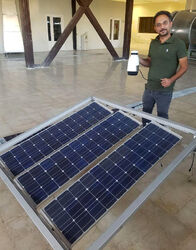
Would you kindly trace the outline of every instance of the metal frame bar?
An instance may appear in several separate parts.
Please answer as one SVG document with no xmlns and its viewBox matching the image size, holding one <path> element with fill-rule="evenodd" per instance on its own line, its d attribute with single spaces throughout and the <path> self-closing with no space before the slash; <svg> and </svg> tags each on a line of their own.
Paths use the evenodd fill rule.
<svg viewBox="0 0 196 250">
<path fill-rule="evenodd" d="M 117 105 L 119 104 L 114 104 L 108 101 L 106 101 L 102 99 L 94 97 L 92 97 L 93 100 L 99 102 L 103 103 L 112 107 L 123 110 L 123 111 L 128 112 L 132 114 L 140 117 L 143 118 L 149 119 L 149 120 L 157 122 L 170 127 L 174 128 L 183 132 L 193 134 L 195 137 L 196 135 L 196 130 L 193 128 L 192 127 L 183 125 L 174 121 L 173 121 L 163 118 L 152 115 L 142 111 L 136 111 L 136 110 L 132 108 L 128 108 L 123 106 Z"/>
<path fill-rule="evenodd" d="M 88 103 L 89 103 L 94 100 L 91 98 L 87 98 L 82 102 L 78 104 L 77 104 L 71 108 L 70 108 L 56 116 L 43 123 L 42 123 L 38 126 L 25 132 L 9 141 L 4 144 L 3 143 L 0 147 L 0 154 L 11 147 L 23 140 L 32 135 L 36 133 L 42 129 L 43 129 L 46 127 L 51 125 L 59 120 L 63 118 L 68 114 L 74 111 L 79 108 L 80 108 Z"/>
<path fill-rule="evenodd" d="M 196 148 L 196 139 L 194 139 L 180 154 L 176 157 L 160 175 L 156 177 L 154 181 L 152 181 L 150 185 L 144 190 L 118 218 L 106 231 L 106 232 L 101 235 L 88 249 L 89 250 L 95 250 L 102 249 L 107 243 L 120 229 L 127 221 L 130 217 L 146 200 L 159 186 L 171 173 L 181 162 L 183 160 Z"/>
</svg>

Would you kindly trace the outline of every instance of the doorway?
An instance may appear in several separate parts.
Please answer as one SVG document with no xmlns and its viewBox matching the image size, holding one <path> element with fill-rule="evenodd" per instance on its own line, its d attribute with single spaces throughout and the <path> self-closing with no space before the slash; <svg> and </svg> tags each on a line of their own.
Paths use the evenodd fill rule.
<svg viewBox="0 0 196 250">
<path fill-rule="evenodd" d="M 120 45 L 120 34 L 121 24 L 121 20 L 119 19 L 110 19 L 110 33 L 109 38 L 111 42 L 114 47 L 119 47 Z"/>
<path fill-rule="evenodd" d="M 23 42 L 19 24 L 18 19 L 19 18 L 15 15 L 3 15 L 3 28 L 4 46 L 4 52 L 7 53 L 17 53 L 24 52 Z"/>
<path fill-rule="evenodd" d="M 55 43 L 58 39 L 62 32 L 62 25 L 63 25 L 62 21 L 62 17 L 56 16 L 47 16 L 47 27 L 48 39 L 49 49 L 51 49 L 54 45 Z"/>
</svg>

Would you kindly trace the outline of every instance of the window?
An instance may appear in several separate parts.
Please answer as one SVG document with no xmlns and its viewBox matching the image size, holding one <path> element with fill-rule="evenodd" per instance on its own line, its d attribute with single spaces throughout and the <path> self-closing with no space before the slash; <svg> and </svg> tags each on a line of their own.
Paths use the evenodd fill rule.
<svg viewBox="0 0 196 250">
<path fill-rule="evenodd" d="M 110 19 L 110 31 L 109 38 L 111 41 L 115 41 L 116 39 L 116 41 L 120 39 L 120 20 L 118 19 Z"/>
<path fill-rule="evenodd" d="M 140 17 L 139 20 L 139 33 L 156 33 L 154 29 L 153 18 L 154 17 Z"/>
<path fill-rule="evenodd" d="M 47 16 L 47 25 L 48 37 L 48 41 L 52 42 L 57 41 L 59 37 L 61 34 L 61 17 L 59 17 Z"/>
<path fill-rule="evenodd" d="M 120 21 L 118 20 L 114 20 L 114 27 L 113 40 L 118 40 L 119 38 L 119 33 L 120 25 Z"/>
<path fill-rule="evenodd" d="M 59 17 L 53 17 L 53 22 L 54 36 L 54 41 L 57 41 L 59 37 L 61 34 L 61 18 Z"/>
</svg>

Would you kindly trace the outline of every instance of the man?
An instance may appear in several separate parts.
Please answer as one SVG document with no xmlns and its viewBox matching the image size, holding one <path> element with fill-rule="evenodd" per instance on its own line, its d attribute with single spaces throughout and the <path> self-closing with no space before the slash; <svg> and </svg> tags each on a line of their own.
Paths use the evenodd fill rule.
<svg viewBox="0 0 196 250">
<path fill-rule="evenodd" d="M 182 76 L 187 70 L 188 66 L 187 59 L 187 54 L 185 45 L 183 41 L 179 39 L 174 35 L 170 33 L 172 26 L 172 18 L 171 14 L 167 11 L 159 11 L 154 17 L 154 28 L 158 35 L 151 43 L 150 45 L 148 57 L 146 59 L 140 58 L 140 62 L 143 66 L 150 67 L 148 75 L 148 80 L 145 86 L 145 90 L 143 96 L 143 111 L 148 113 L 152 113 L 153 108 L 156 102 L 157 108 L 157 115 L 164 118 L 168 118 L 168 112 L 172 97 L 173 88 L 176 80 Z M 150 121 L 143 118 L 143 125 Z"/>
</svg>

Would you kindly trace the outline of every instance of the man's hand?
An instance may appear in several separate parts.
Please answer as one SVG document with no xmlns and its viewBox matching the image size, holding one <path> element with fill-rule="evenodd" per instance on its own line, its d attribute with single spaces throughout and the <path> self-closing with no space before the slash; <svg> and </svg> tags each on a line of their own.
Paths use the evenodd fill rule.
<svg viewBox="0 0 196 250">
<path fill-rule="evenodd" d="M 146 67 L 150 67 L 151 63 L 151 58 L 149 57 L 145 58 L 141 58 L 139 55 L 139 60 L 140 64 Z"/>
<path fill-rule="evenodd" d="M 161 84 L 164 88 L 169 87 L 172 83 L 171 79 L 166 78 L 162 78 L 164 79 L 161 79 Z"/>
</svg>

